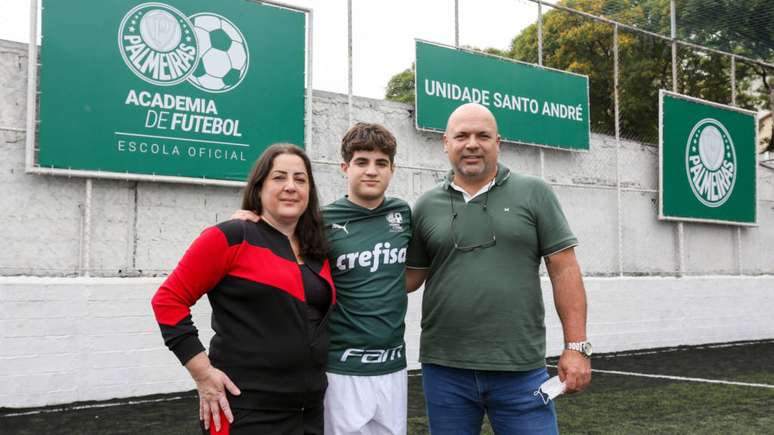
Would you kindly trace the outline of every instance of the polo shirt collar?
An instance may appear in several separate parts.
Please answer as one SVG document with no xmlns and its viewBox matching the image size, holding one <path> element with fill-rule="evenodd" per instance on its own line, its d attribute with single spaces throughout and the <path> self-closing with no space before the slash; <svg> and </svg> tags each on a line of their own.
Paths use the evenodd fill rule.
<svg viewBox="0 0 774 435">
<path fill-rule="evenodd" d="M 498 162 L 498 167 L 494 185 L 497 186 L 502 185 L 510 176 L 510 169 L 502 164 Z M 447 189 L 451 188 L 452 181 L 454 177 L 454 173 L 451 169 L 447 174 L 444 180 L 443 185 L 444 189 Z"/>
</svg>

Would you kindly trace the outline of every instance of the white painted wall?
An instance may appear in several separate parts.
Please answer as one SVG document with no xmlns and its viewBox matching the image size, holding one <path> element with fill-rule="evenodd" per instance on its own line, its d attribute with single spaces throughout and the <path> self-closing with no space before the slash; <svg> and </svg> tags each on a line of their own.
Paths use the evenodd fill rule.
<svg viewBox="0 0 774 435">
<path fill-rule="evenodd" d="M 175 358 L 164 348 L 148 303 L 152 294 L 195 236 L 205 227 L 226 219 L 239 206 L 240 189 L 121 181 L 94 180 L 89 273 L 98 278 L 82 278 L 85 180 L 24 174 L 26 45 L 0 41 L 0 238 L 7 249 L 0 249 L 0 407 L 24 407 L 189 390 L 193 385 Z M 741 229 L 741 262 L 736 261 L 737 228 L 715 225 L 685 224 L 686 277 L 677 278 L 676 224 L 657 221 L 657 148 L 633 142 L 621 143 L 622 251 L 618 247 L 615 139 L 592 134 L 591 153 L 545 150 L 543 176 L 553 184 L 581 244 L 577 251 L 585 275 L 589 298 L 589 334 L 598 352 L 774 337 L 774 277 L 774 170 L 758 167 L 759 227 Z M 356 97 L 353 119 L 385 124 L 399 138 L 398 169 L 389 193 L 412 201 L 438 181 L 448 166 L 438 134 L 415 131 L 411 106 Z M 338 172 L 338 146 L 348 123 L 346 95 L 315 92 L 312 159 L 323 202 L 334 200 L 344 192 L 344 179 Z M 500 159 L 517 172 L 541 175 L 539 149 L 504 143 Z M 421 292 L 410 296 L 407 335 L 409 361 L 416 368 Z M 562 339 L 550 298 L 550 284 L 545 280 L 549 355 L 558 354 Z M 206 341 L 209 337 L 207 300 L 195 307 L 195 319 Z M 618 277 L 618 255 L 622 255 L 624 277 Z"/>
<path fill-rule="evenodd" d="M 150 309 L 150 299 L 163 278 L 63 278 L 5 277 L 0 281 L 0 407 L 26 407 L 191 390 L 195 387 L 186 371 L 164 345 Z M 592 277 L 585 280 L 589 301 L 589 338 L 600 353 L 635 349 L 774 338 L 774 276 L 743 277 L 708 276 L 704 277 L 628 277 L 622 278 Z M 410 295 L 406 337 L 409 368 L 417 368 L 421 307 L 421 291 Z M 546 312 L 548 355 L 555 356 L 561 352 L 563 341 L 560 324 L 553 308 L 550 283 L 543 279 Z M 213 333 L 209 327 L 209 306 L 205 297 L 193 308 L 194 322 L 199 326 L 201 340 L 207 344 Z"/>
<path fill-rule="evenodd" d="M 163 344 L 150 307 L 150 299 L 162 278 L 62 278 L 0 277 L 0 385 L 0 407 L 25 407 L 190 390 L 194 387 L 185 370 Z M 201 327 L 200 336 L 206 344 L 213 334 L 209 326 L 209 305 L 205 297 L 193 308 L 194 320 Z"/>
</svg>

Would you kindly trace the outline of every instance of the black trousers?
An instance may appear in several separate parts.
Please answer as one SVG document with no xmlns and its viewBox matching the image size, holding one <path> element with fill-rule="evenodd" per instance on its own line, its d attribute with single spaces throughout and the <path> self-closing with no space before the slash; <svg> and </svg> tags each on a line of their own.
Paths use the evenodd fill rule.
<svg viewBox="0 0 774 435">
<path fill-rule="evenodd" d="M 323 435 L 324 427 L 324 393 L 280 395 L 272 394 L 273 400 L 267 404 L 265 393 L 257 393 L 244 390 L 239 397 L 228 395 L 229 402 L 234 416 L 234 422 L 229 424 L 221 411 L 221 431 L 215 432 L 214 421 L 210 420 L 210 429 L 205 431 L 202 423 L 202 434 L 209 435 Z"/>
</svg>

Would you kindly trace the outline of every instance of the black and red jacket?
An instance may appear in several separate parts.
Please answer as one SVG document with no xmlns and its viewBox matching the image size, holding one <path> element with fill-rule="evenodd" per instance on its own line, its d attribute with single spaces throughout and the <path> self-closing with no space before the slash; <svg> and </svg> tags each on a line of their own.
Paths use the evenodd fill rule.
<svg viewBox="0 0 774 435">
<path fill-rule="evenodd" d="M 215 333 L 210 344 L 209 357 L 213 365 L 227 374 L 240 389 L 265 392 L 292 393 L 323 391 L 327 385 L 325 371 L 328 342 L 328 318 L 335 302 L 335 290 L 328 261 L 305 260 L 307 265 L 329 285 L 331 292 L 331 305 L 320 324 L 315 326 L 308 318 L 302 275 L 287 237 L 263 221 L 256 223 L 240 220 L 231 220 L 206 229 L 191 245 L 175 269 L 157 291 L 152 300 L 152 306 L 166 344 L 183 364 L 204 349 L 191 319 L 190 308 L 203 294 L 207 294 L 212 310 L 212 327 Z"/>
</svg>

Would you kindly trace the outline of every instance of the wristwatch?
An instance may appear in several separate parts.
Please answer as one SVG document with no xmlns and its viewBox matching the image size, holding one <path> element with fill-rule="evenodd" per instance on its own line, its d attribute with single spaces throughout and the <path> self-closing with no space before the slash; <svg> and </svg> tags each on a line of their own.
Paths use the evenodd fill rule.
<svg viewBox="0 0 774 435">
<path fill-rule="evenodd" d="M 588 341 L 583 341 L 579 342 L 569 342 L 565 344 L 565 349 L 572 350 L 579 352 L 588 358 L 592 355 L 592 344 Z"/>
</svg>

